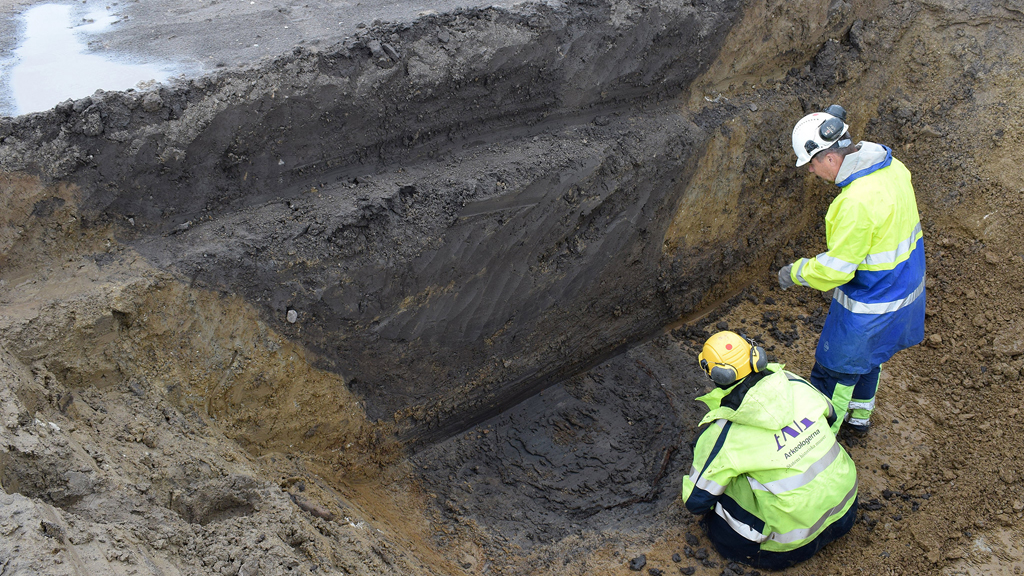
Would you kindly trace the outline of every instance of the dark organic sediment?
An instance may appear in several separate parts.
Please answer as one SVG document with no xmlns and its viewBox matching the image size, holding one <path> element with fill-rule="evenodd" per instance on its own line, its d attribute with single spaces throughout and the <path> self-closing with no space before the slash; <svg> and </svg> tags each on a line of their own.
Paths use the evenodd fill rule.
<svg viewBox="0 0 1024 576">
<path fill-rule="evenodd" d="M 703 215 L 688 212 L 691 178 L 707 145 L 741 109 L 728 105 L 690 114 L 678 99 L 712 59 L 738 14 L 738 1 L 646 5 L 610 2 L 461 11 L 365 30 L 356 38 L 326 50 L 300 48 L 257 69 L 230 72 L 147 93 L 107 93 L 60 105 L 54 111 L 4 122 L 2 168 L 72 182 L 80 187 L 80 211 L 88 225 L 113 224 L 120 237 L 161 268 L 173 270 L 190 283 L 241 295 L 257 306 L 272 325 L 316 353 L 318 365 L 343 375 L 373 418 L 396 419 L 404 438 L 415 443 L 443 438 L 494 414 L 654 333 L 701 302 L 720 278 L 768 261 L 787 228 L 751 237 L 719 234 L 710 246 L 665 245 L 668 228 Z M 735 210 L 755 217 L 745 226 L 774 221 L 771 214 L 755 216 L 754 207 L 765 201 L 797 202 L 784 188 L 743 199 Z"/>
</svg>

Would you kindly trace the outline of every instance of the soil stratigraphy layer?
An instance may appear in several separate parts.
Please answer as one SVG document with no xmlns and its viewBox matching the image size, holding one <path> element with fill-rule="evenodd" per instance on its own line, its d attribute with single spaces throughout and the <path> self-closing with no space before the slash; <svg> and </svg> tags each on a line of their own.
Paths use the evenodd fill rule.
<svg viewBox="0 0 1024 576">
<path fill-rule="evenodd" d="M 675 99 L 709 65 L 740 12 L 738 2 L 723 1 L 696 5 L 615 3 L 466 10 L 368 29 L 326 50 L 301 47 L 257 68 L 207 77 L 144 93 L 108 93 L 61 104 L 52 112 L 3 122 L 2 167 L 77 185 L 76 208 L 86 226 L 109 226 L 115 237 L 163 270 L 174 271 L 193 285 L 235 294 L 256 306 L 266 322 L 313 353 L 316 365 L 340 375 L 365 401 L 370 418 L 396 420 L 403 438 L 419 443 L 444 438 L 615 352 L 695 307 L 723 276 L 736 278 L 755 263 L 767 261 L 792 225 L 755 209 L 755 200 L 688 184 L 706 145 L 737 110 L 681 112 Z M 722 201 L 774 232 L 740 241 L 735 216 L 718 219 L 715 233 L 680 240 L 669 228 L 692 229 L 702 215 L 697 204 Z M 761 199 L 800 210 L 792 181 Z"/>
<path fill-rule="evenodd" d="M 788 132 L 796 118 L 836 102 L 846 106 L 853 136 L 889 145 L 914 174 L 928 261 L 926 341 L 886 363 L 871 435 L 841 439 L 859 466 L 861 512 L 852 533 L 786 574 L 1014 574 L 1024 569 L 1021 417 L 1022 326 L 1021 149 L 1013 121 L 1022 113 L 1019 3 L 839 2 L 617 2 L 452 11 L 404 24 L 371 25 L 350 39 L 295 50 L 259 64 L 144 92 L 98 94 L 41 114 L 0 121 L 0 509 L 0 566 L 24 574 L 633 574 L 630 569 L 715 575 L 753 572 L 720 559 L 677 499 L 705 384 L 693 358 L 706 335 L 728 327 L 755 338 L 793 371 L 807 375 L 830 298 L 807 289 L 777 290 L 775 273 L 784 263 L 825 251 L 823 217 L 836 189 L 794 167 Z"/>
</svg>

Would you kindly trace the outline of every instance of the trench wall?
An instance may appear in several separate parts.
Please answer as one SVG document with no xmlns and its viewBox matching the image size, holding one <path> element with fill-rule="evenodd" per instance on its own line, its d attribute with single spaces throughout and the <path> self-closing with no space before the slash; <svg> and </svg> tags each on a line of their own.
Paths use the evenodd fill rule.
<svg viewBox="0 0 1024 576">
<path fill-rule="evenodd" d="M 788 119 L 812 105 L 790 97 L 777 117 L 715 97 L 716 56 L 731 41 L 732 26 L 753 16 L 789 24 L 795 48 L 778 66 L 748 70 L 750 79 L 786 74 L 780 66 L 814 53 L 817 40 L 850 24 L 852 11 L 721 2 L 597 2 L 464 11 L 370 29 L 325 51 L 300 49 L 258 68 L 203 78 L 145 93 L 107 93 L 59 105 L 53 112 L 0 121 L 0 168 L 73 185 L 83 227 L 112 227 L 114 238 L 187 283 L 241 296 L 281 333 L 308 348 L 317 365 L 342 375 L 372 418 L 395 419 L 405 438 L 416 442 L 442 438 L 495 413 L 655 332 L 767 269 L 780 245 L 807 222 L 806 189 L 786 170 Z"/>
</svg>

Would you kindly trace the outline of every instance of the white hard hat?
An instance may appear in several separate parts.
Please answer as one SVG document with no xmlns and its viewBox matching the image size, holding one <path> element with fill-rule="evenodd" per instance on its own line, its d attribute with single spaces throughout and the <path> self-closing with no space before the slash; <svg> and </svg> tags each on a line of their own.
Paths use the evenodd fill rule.
<svg viewBox="0 0 1024 576">
<path fill-rule="evenodd" d="M 817 112 L 805 116 L 796 123 L 792 133 L 792 142 L 794 151 L 797 156 L 797 167 L 807 164 L 816 153 L 832 146 L 848 131 L 848 125 L 844 123 L 843 119 L 825 112 Z"/>
</svg>

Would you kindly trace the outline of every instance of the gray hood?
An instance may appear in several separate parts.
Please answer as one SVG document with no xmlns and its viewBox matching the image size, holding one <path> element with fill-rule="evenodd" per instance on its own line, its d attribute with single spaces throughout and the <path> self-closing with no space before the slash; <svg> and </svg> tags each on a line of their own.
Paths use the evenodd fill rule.
<svg viewBox="0 0 1024 576">
<path fill-rule="evenodd" d="M 864 171 L 872 172 L 871 168 L 886 161 L 891 155 L 891 150 L 882 145 L 866 141 L 862 141 L 857 144 L 858 150 L 846 156 L 840 168 L 835 183 L 841 187 L 849 184 L 848 180 L 853 176 Z"/>
</svg>

